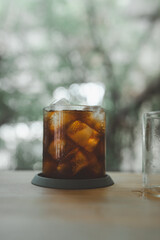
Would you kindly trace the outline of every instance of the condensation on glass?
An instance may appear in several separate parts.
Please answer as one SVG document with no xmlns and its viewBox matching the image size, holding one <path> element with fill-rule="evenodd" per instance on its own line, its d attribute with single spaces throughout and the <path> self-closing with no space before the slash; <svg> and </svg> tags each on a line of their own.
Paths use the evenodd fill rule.
<svg viewBox="0 0 160 240">
<path fill-rule="evenodd" d="M 105 176 L 105 145 L 106 115 L 104 110 L 102 108 L 94 106 L 95 107 L 83 106 L 70 106 L 68 110 L 61 109 L 59 110 L 52 108 L 48 107 L 44 108 L 44 124 L 43 147 L 43 175 L 50 178 L 75 179 L 97 178 Z"/>
<path fill-rule="evenodd" d="M 160 111 L 157 112 L 153 112 L 145 113 L 143 116 L 143 182 L 144 188 L 145 188 L 151 191 L 151 193 L 158 193 L 160 197 Z"/>
</svg>

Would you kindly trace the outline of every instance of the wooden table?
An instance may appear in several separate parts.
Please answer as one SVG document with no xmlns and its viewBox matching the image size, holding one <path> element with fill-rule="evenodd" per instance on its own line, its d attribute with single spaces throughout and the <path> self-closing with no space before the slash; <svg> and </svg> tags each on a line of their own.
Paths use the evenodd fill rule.
<svg viewBox="0 0 160 240">
<path fill-rule="evenodd" d="M 141 187 L 141 174 L 127 173 L 110 173 L 115 182 L 112 187 L 106 188 L 87 190 L 57 190 L 38 187 L 31 184 L 31 180 L 36 173 L 32 171 L 13 171 L 9 172 L 1 171 L 0 174 L 0 240 L 35 240 L 39 239 L 70 240 L 81 240 L 85 239 L 90 240 L 99 239 L 121 239 L 125 240 L 134 239 L 143 239 L 147 240 L 160 239 L 160 199 L 147 199 L 142 196 Z"/>
</svg>

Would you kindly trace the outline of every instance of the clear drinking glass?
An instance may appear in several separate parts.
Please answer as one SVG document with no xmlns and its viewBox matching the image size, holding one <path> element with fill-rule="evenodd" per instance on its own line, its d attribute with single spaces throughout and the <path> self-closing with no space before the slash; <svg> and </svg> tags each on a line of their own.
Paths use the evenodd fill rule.
<svg viewBox="0 0 160 240">
<path fill-rule="evenodd" d="M 105 141 L 106 117 L 104 109 L 94 106 L 54 106 L 44 108 L 44 127 L 43 150 L 43 175 L 49 178 L 76 179 L 97 178 L 105 176 Z"/>
<path fill-rule="evenodd" d="M 149 112 L 144 114 L 143 117 L 143 183 L 144 189 L 146 192 L 157 196 L 160 197 L 160 111 L 156 111 L 158 112 Z"/>
</svg>

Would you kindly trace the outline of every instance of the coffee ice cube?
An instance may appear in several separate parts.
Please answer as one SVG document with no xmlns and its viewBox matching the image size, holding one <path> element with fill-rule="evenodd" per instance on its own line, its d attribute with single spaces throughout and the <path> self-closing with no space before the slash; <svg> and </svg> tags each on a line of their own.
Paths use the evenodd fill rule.
<svg viewBox="0 0 160 240">
<path fill-rule="evenodd" d="M 79 171 L 88 166 L 89 163 L 86 156 L 78 149 L 80 148 L 75 148 L 67 154 L 65 158 L 58 164 L 57 169 L 61 174 L 66 175 L 66 177 L 71 176 L 75 176 Z"/>
<path fill-rule="evenodd" d="M 66 144 L 66 142 L 64 140 L 60 139 L 55 139 L 54 142 L 53 140 L 49 146 L 48 151 L 50 155 L 51 155 L 53 159 L 58 159 L 62 157 L 64 153 L 64 148 Z"/>
<path fill-rule="evenodd" d="M 103 173 L 101 173 L 102 171 L 102 164 L 99 164 L 101 163 L 97 161 L 95 162 L 94 163 L 91 167 L 90 170 L 92 171 L 93 175 L 97 177 Z"/>
<path fill-rule="evenodd" d="M 72 114 L 72 113 L 65 111 L 67 112 L 63 111 L 56 111 L 58 112 L 54 111 L 56 112 L 49 112 L 48 111 L 47 116 L 49 119 L 49 127 L 52 133 L 69 124 L 75 120 L 75 115 Z"/>
<path fill-rule="evenodd" d="M 89 163 L 85 155 L 79 150 L 72 159 L 71 162 L 72 167 L 72 171 L 73 175 L 76 175 L 79 171 L 88 166 Z"/>
<path fill-rule="evenodd" d="M 106 173 L 102 173 L 103 169 L 102 163 L 99 161 L 95 155 L 96 154 L 90 153 L 86 155 L 88 156 L 87 157 L 90 159 L 89 164 L 89 168 L 91 172 L 94 177 L 97 177 L 102 174 L 103 175 Z"/>
<path fill-rule="evenodd" d="M 77 148 L 74 142 L 73 142 L 68 138 L 66 136 L 63 138 L 62 139 L 62 135 L 61 138 L 57 138 L 57 139 L 55 138 L 50 144 L 48 149 L 48 153 L 52 156 L 52 158 L 57 160 L 61 159 L 62 161 L 62 157 L 64 160 L 68 155 L 69 154 L 73 153 L 72 152 L 76 151 Z"/>
<path fill-rule="evenodd" d="M 67 176 L 72 174 L 71 170 L 71 166 L 70 162 L 73 157 L 74 159 L 75 154 L 78 152 L 78 148 L 77 147 L 75 148 L 65 155 L 64 158 L 61 159 L 58 164 L 57 168 L 58 172 L 59 172 L 63 175 L 67 175 L 65 176 L 69 177 Z"/>
<path fill-rule="evenodd" d="M 72 176 L 71 167 L 68 163 L 67 165 L 67 162 L 62 162 L 58 164 L 57 169 L 58 172 L 60 176 L 64 178 L 68 178 Z"/>
<path fill-rule="evenodd" d="M 97 110 L 92 112 L 90 112 L 85 115 L 84 122 L 92 128 L 99 132 L 100 134 L 104 134 L 105 130 L 105 126 L 106 128 L 105 123 L 106 123 L 105 120 L 105 112 L 103 111 L 101 110 L 103 109 L 97 108 Z"/>
<path fill-rule="evenodd" d="M 57 167 L 57 165 L 55 161 L 51 161 L 46 159 L 44 163 L 43 164 L 43 174 L 48 177 L 53 177 L 55 174 Z"/>
<path fill-rule="evenodd" d="M 67 130 L 67 135 L 76 143 L 80 146 L 84 148 L 89 152 L 92 152 L 98 143 L 100 139 L 99 136 L 98 132 L 90 127 L 86 124 L 78 120 L 72 123 Z"/>
<path fill-rule="evenodd" d="M 54 100 L 49 106 L 49 109 L 52 110 L 64 110 L 68 107 L 66 106 L 70 106 L 70 102 L 66 99 L 64 97 L 63 99 L 56 101 L 58 100 Z"/>
</svg>

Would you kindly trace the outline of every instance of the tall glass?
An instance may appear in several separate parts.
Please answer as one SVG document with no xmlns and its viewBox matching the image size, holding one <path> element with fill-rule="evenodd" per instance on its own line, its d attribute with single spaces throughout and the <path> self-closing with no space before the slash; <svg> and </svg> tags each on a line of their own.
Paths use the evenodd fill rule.
<svg viewBox="0 0 160 240">
<path fill-rule="evenodd" d="M 43 174 L 45 177 L 63 179 L 76 179 L 97 178 L 105 176 L 105 139 L 106 119 L 105 112 L 102 108 L 94 106 L 60 106 L 59 108 L 52 106 L 52 108 L 48 107 L 44 108 L 44 127 L 43 150 Z"/>
<path fill-rule="evenodd" d="M 146 191 L 154 195 L 156 195 L 160 196 L 160 111 L 156 111 L 158 112 L 153 112 L 145 113 L 143 116 L 143 184 Z"/>
</svg>

